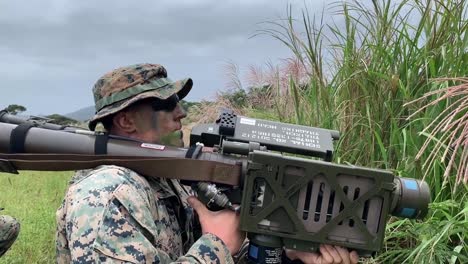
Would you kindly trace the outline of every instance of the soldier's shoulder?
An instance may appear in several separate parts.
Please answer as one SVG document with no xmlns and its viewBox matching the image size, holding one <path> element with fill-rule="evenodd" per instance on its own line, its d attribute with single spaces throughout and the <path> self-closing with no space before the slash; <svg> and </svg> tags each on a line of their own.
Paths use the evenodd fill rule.
<svg viewBox="0 0 468 264">
<path fill-rule="evenodd" d="M 78 171 L 75 174 L 72 180 L 72 185 L 83 187 L 89 185 L 90 187 L 97 188 L 116 187 L 122 184 L 126 184 L 135 185 L 138 187 L 142 187 L 147 185 L 146 180 L 142 176 L 130 169 L 124 167 L 112 165 L 105 165 L 94 168 L 94 169 Z"/>
<path fill-rule="evenodd" d="M 9 225 L 18 225 L 18 221 L 15 218 L 8 215 L 0 215 L 0 226 L 8 224 Z"/>
<path fill-rule="evenodd" d="M 114 176 L 139 176 L 137 173 L 130 169 L 125 167 L 113 165 L 103 165 L 95 168 L 90 171 L 90 173 L 95 174 L 106 174 Z"/>
</svg>

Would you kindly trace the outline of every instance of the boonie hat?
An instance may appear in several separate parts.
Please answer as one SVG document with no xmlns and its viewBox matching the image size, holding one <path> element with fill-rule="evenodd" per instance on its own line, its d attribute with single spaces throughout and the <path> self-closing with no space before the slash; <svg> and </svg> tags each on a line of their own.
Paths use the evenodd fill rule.
<svg viewBox="0 0 468 264">
<path fill-rule="evenodd" d="M 179 80 L 174 82 L 167 78 L 167 71 L 162 65 L 145 63 L 146 64 L 137 64 L 119 68 L 112 71 L 106 74 L 99 79 L 94 86 L 93 91 L 96 111 L 94 116 L 89 122 L 89 128 L 94 131 L 97 123 L 103 118 L 120 111 L 138 101 L 147 98 L 153 98 L 166 99 L 175 94 L 177 94 L 180 100 L 188 94 L 192 87 L 193 83 L 190 78 Z"/>
</svg>

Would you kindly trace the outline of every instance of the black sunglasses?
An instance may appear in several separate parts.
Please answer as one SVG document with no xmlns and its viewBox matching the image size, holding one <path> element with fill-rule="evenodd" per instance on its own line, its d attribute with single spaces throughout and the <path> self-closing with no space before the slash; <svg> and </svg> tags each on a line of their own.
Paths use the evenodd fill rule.
<svg viewBox="0 0 468 264">
<path fill-rule="evenodd" d="M 180 101 L 176 93 L 175 95 L 172 95 L 166 99 L 161 99 L 155 98 L 151 103 L 152 109 L 155 111 L 165 111 L 169 112 L 174 110 L 179 102 Z"/>
</svg>

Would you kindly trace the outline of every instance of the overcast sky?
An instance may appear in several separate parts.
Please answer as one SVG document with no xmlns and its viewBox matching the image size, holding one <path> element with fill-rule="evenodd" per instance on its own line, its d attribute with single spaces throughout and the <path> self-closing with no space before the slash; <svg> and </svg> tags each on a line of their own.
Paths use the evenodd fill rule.
<svg viewBox="0 0 468 264">
<path fill-rule="evenodd" d="M 91 89 L 95 81 L 103 74 L 117 67 L 142 62 L 160 63 L 166 67 L 171 79 L 190 77 L 194 80 L 194 88 L 186 99 L 193 101 L 212 98 L 216 90 L 223 89 L 228 81 L 223 68 L 229 60 L 235 63 L 243 70 L 250 65 L 262 65 L 269 61 L 275 62 L 290 55 L 289 50 L 272 37 L 263 36 L 250 38 L 261 27 L 258 23 L 286 17 L 287 4 L 292 2 L 294 10 L 300 10 L 304 5 L 304 1 L 284 0 L 163 0 L 126 1 L 108 0 L 32 0 L 24 1 L 0 0 L 0 109 L 14 103 L 27 107 L 29 114 L 68 113 L 93 104 Z M 308 0 L 306 4 L 319 14 L 322 10 L 324 0 Z"/>
</svg>

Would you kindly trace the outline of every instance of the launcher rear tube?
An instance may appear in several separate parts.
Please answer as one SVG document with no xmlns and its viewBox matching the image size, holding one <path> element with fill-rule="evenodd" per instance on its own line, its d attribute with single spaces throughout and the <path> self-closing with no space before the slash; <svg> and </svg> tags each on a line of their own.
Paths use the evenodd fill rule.
<svg viewBox="0 0 468 264">
<path fill-rule="evenodd" d="M 25 153 L 52 153 L 75 154 L 95 154 L 95 136 L 63 131 L 37 128 L 34 127 L 29 130 L 25 139 Z M 137 141 L 113 138 L 109 138 L 107 146 L 107 154 L 112 155 L 119 155 L 157 157 L 184 158 L 187 151 L 186 149 L 165 146 L 153 144 L 144 144 Z M 18 125 L 4 123 L 0 123 L 0 152 L 8 153 L 10 148 L 10 139 L 11 131 Z"/>
<path fill-rule="evenodd" d="M 25 153 L 83 154 L 90 155 L 95 154 L 95 144 L 96 136 L 91 134 L 78 134 L 74 132 L 59 130 L 52 130 L 32 127 L 28 132 L 25 139 Z M 130 139 L 120 138 L 111 138 L 108 139 L 107 150 L 107 155 L 124 156 L 159 157 L 166 158 L 186 158 L 187 149 L 155 144 L 144 143 Z M 0 122 L 0 152 L 5 153 L 9 153 L 10 145 L 10 136 L 12 131 L 18 125 L 4 123 Z M 209 152 L 202 152 L 196 159 L 212 161 L 234 165 L 242 160 L 232 156 Z"/>
</svg>

